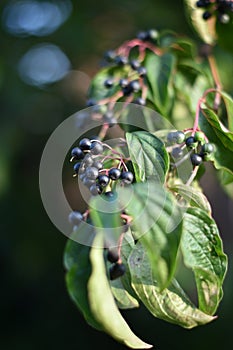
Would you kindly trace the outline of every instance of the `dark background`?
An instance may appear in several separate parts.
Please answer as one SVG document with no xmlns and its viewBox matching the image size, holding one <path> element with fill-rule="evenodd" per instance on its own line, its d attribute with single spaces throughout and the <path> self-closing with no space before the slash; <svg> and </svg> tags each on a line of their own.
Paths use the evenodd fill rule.
<svg viewBox="0 0 233 350">
<path fill-rule="evenodd" d="M 64 279 L 63 254 L 66 238 L 53 226 L 44 209 L 40 198 L 38 174 L 41 154 L 48 138 L 59 123 L 73 113 L 85 107 L 85 96 L 89 81 L 99 69 L 103 53 L 109 49 L 113 49 L 123 42 L 135 36 L 138 31 L 151 28 L 170 29 L 190 36 L 197 40 L 186 20 L 182 1 L 142 0 L 94 1 L 71 1 L 72 10 L 67 20 L 55 31 L 46 35 L 30 35 L 26 33 L 10 33 L 6 26 L 6 8 L 11 2 L 1 0 L 1 39 L 0 62 L 1 113 L 0 140 L 0 267 L 1 275 L 0 298 L 0 347 L 4 350 L 16 350 L 79 349 L 91 349 L 96 346 L 106 349 L 121 349 L 125 348 L 106 335 L 89 327 L 68 296 Z M 232 253 L 233 204 L 231 199 L 218 184 L 215 173 L 210 166 L 202 180 L 203 188 L 213 207 L 213 214 L 219 226 L 230 265 L 224 287 L 224 297 L 218 310 L 218 319 L 208 325 L 191 330 L 186 330 L 154 318 L 142 307 L 138 310 L 131 310 L 123 313 L 133 331 L 144 340 L 155 345 L 155 349 L 167 350 L 171 349 L 227 349 L 232 335 L 233 310 Z M 41 86 L 33 86 L 24 82 L 18 74 L 18 65 L 23 55 L 35 45 L 41 43 L 51 43 L 57 45 L 65 53 L 71 64 L 71 73 L 59 81 Z M 217 56 L 230 63 L 228 55 L 220 50 Z M 227 86 L 232 90 L 232 80 Z"/>
</svg>

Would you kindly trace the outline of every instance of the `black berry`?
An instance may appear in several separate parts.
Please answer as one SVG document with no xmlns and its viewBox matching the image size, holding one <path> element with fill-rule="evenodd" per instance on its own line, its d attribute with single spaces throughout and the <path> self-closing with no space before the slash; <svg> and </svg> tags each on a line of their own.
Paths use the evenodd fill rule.
<svg viewBox="0 0 233 350">
<path fill-rule="evenodd" d="M 91 194 L 96 196 L 97 195 L 101 194 L 102 192 L 102 188 L 97 184 L 92 184 L 89 189 Z"/>
<path fill-rule="evenodd" d="M 111 88 L 113 86 L 114 82 L 113 80 L 109 78 L 110 79 L 105 80 L 104 85 L 106 88 Z"/>
<path fill-rule="evenodd" d="M 94 162 L 92 156 L 90 154 L 86 154 L 84 159 L 83 160 L 83 165 L 86 167 L 91 166 L 93 163 Z"/>
<path fill-rule="evenodd" d="M 147 73 L 147 71 L 145 67 L 142 66 L 137 69 L 137 74 L 138 72 L 139 76 L 144 77 Z"/>
<path fill-rule="evenodd" d="M 179 147 L 174 147 L 172 150 L 171 154 L 173 158 L 178 159 L 182 157 L 183 155 L 183 150 Z"/>
<path fill-rule="evenodd" d="M 87 166 L 86 171 L 85 173 L 87 178 L 94 180 L 98 177 L 99 173 L 98 169 L 92 166 L 93 167 L 88 167 Z"/>
<path fill-rule="evenodd" d="M 102 174 L 104 175 L 99 175 L 97 179 L 98 180 L 98 184 L 102 187 L 106 187 L 108 184 L 110 180 L 110 178 L 106 175 Z"/>
<path fill-rule="evenodd" d="M 197 166 L 201 164 L 202 162 L 202 158 L 199 154 L 193 153 L 190 157 L 191 163 L 195 166 Z"/>
<path fill-rule="evenodd" d="M 110 276 L 110 280 L 114 280 L 122 276 L 123 276 L 126 271 L 125 265 L 122 263 L 118 263 L 116 262 L 115 264 L 110 267 L 109 272 Z"/>
<path fill-rule="evenodd" d="M 119 259 L 118 249 L 116 248 L 109 248 L 107 252 L 107 260 L 112 263 L 116 263 Z"/>
<path fill-rule="evenodd" d="M 82 150 L 90 150 L 91 145 L 91 141 L 87 138 L 82 138 L 84 139 L 80 140 L 79 144 L 79 148 Z"/>
<path fill-rule="evenodd" d="M 144 106 L 146 105 L 146 102 L 144 98 L 140 97 L 137 98 L 132 102 L 139 105 Z"/>
<path fill-rule="evenodd" d="M 71 154 L 72 158 L 76 160 L 80 160 L 84 158 L 84 154 L 82 150 L 78 147 L 76 147 L 72 149 Z"/>
<path fill-rule="evenodd" d="M 128 171 L 123 171 L 121 174 L 121 178 L 124 183 L 127 184 L 131 184 L 133 181 L 134 177 L 132 172 Z"/>
<path fill-rule="evenodd" d="M 212 17 L 212 13 L 208 11 L 205 11 L 202 16 L 204 20 L 207 20 Z"/>
<path fill-rule="evenodd" d="M 210 143 L 206 143 L 202 145 L 201 152 L 203 154 L 210 154 L 214 152 L 214 145 Z"/>
<path fill-rule="evenodd" d="M 193 136 L 189 136 L 185 141 L 186 145 L 188 149 L 194 149 L 196 146 L 196 141 L 194 137 Z"/>
<path fill-rule="evenodd" d="M 124 56 L 117 56 L 115 59 L 115 63 L 120 66 L 123 66 L 127 64 L 128 62 L 128 58 Z"/>
<path fill-rule="evenodd" d="M 110 178 L 110 179 L 115 180 L 119 179 L 121 176 L 121 170 L 117 168 L 113 168 L 109 170 L 108 174 Z"/>
<path fill-rule="evenodd" d="M 68 219 L 71 224 L 74 225 L 78 225 L 83 219 L 83 215 L 78 211 L 72 211 L 69 215 Z"/>
<path fill-rule="evenodd" d="M 103 165 L 101 161 L 94 161 L 93 166 L 94 167 L 98 169 L 99 170 L 103 169 Z"/>
<path fill-rule="evenodd" d="M 130 65 L 133 70 L 137 70 L 140 66 L 140 62 L 137 60 L 132 60 L 131 62 L 130 60 Z"/>
<path fill-rule="evenodd" d="M 93 155 L 97 155 L 102 153 L 103 151 L 103 146 L 100 142 L 94 141 L 91 146 L 91 152 Z"/>
</svg>

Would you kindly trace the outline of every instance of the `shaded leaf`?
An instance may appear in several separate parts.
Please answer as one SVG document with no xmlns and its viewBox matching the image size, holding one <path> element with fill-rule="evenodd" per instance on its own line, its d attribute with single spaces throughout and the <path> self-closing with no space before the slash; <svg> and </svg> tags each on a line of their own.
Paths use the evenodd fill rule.
<svg viewBox="0 0 233 350">
<path fill-rule="evenodd" d="M 93 318 L 91 310 L 90 310 L 87 292 L 87 285 L 91 272 L 91 266 L 89 258 L 90 249 L 90 245 L 84 245 L 76 242 L 71 239 L 67 241 L 64 253 L 64 265 L 67 271 L 65 277 L 66 284 L 68 293 L 71 298 L 80 311 L 83 315 L 89 325 L 99 330 L 102 330 L 102 326 Z"/>
<path fill-rule="evenodd" d="M 174 72 L 176 60 L 175 55 L 168 53 L 160 56 L 150 53 L 146 57 L 144 64 L 147 70 L 147 77 L 150 88 L 148 91 L 148 95 L 147 97 L 155 106 L 159 113 L 166 117 L 167 117 L 171 108 L 173 104 L 174 91 L 173 90 L 172 83 Z"/>
<path fill-rule="evenodd" d="M 199 121 L 200 126 L 203 131 L 207 136 L 210 142 L 214 143 L 216 147 L 213 160 L 214 164 L 217 169 L 223 169 L 227 170 L 233 174 L 233 164 L 232 160 L 233 154 L 233 133 L 228 130 L 221 122 L 216 114 L 212 110 L 205 108 L 203 108 L 200 114 Z"/>
</svg>

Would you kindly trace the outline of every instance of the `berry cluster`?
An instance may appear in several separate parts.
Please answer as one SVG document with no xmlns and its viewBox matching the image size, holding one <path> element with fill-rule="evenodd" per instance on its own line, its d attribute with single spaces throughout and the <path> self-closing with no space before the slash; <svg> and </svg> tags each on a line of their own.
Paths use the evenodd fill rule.
<svg viewBox="0 0 233 350">
<path fill-rule="evenodd" d="M 202 15 L 204 20 L 207 20 L 215 15 L 217 18 L 219 22 L 224 24 L 229 23 L 230 19 L 230 13 L 233 12 L 233 1 L 229 0 L 217 0 L 213 1 L 209 0 L 200 0 L 196 2 L 196 6 L 199 8 L 203 8 L 204 10 L 203 15 Z"/>
<path fill-rule="evenodd" d="M 112 150 L 110 146 L 96 139 L 91 140 L 87 138 L 83 138 L 79 143 L 78 147 L 73 148 L 71 152 L 71 161 L 76 161 L 73 167 L 74 171 L 74 176 L 78 175 L 83 184 L 88 187 L 92 195 L 98 195 L 104 193 L 107 197 L 111 197 L 113 194 L 111 190 L 109 192 L 109 186 L 111 189 L 115 185 L 116 181 L 120 181 L 120 185 L 130 185 L 134 179 L 133 173 L 128 170 L 124 161 L 123 156 Z M 111 161 L 113 165 L 111 168 L 105 168 L 103 163 Z M 115 153 L 111 154 L 105 152 L 105 147 L 109 151 Z"/>
<path fill-rule="evenodd" d="M 214 151 L 214 145 L 208 142 L 206 142 L 206 138 L 203 132 L 197 131 L 192 135 L 187 136 L 186 132 L 180 131 L 176 131 L 168 133 L 167 138 L 167 142 L 169 146 L 172 146 L 171 155 L 174 159 L 179 160 L 184 156 L 185 147 L 190 157 L 191 162 L 194 167 L 199 166 L 203 162 L 212 160 Z"/>
</svg>

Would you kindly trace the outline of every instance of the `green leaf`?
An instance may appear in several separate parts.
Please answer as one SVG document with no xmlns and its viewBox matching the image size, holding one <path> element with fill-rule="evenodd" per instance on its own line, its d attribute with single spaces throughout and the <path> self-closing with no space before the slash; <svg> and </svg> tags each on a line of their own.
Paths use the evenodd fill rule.
<svg viewBox="0 0 233 350">
<path fill-rule="evenodd" d="M 214 314 L 222 297 L 222 286 L 225 276 L 227 268 L 227 258 L 223 251 L 222 243 L 217 226 L 214 220 L 208 216 L 206 212 L 197 208 L 189 208 L 184 217 L 184 229 L 181 242 L 181 246 L 185 265 L 192 269 L 194 273 L 197 286 L 199 306 L 200 309 L 206 313 L 210 314 Z"/>
<path fill-rule="evenodd" d="M 196 207 L 202 209 L 208 213 L 208 215 L 211 215 L 211 208 L 210 204 L 208 200 L 201 190 L 194 187 L 189 186 L 182 184 L 175 184 L 168 188 L 174 192 L 180 197 L 186 201 L 185 206 L 189 206 Z"/>
<path fill-rule="evenodd" d="M 228 126 L 229 131 L 233 132 L 233 100 L 231 96 L 225 92 L 221 91 L 221 97 L 223 98 L 225 105 L 227 114 Z"/>
<path fill-rule="evenodd" d="M 111 289 L 115 299 L 117 303 L 118 308 L 123 309 L 130 309 L 134 308 L 139 307 L 139 304 L 136 298 L 132 297 L 132 295 L 128 293 L 129 292 L 125 289 L 121 278 L 118 278 L 118 279 L 111 281 L 110 282 Z"/>
<path fill-rule="evenodd" d="M 83 315 L 89 325 L 99 330 L 102 330 L 102 326 L 93 318 L 91 310 L 90 310 L 87 292 L 87 285 L 91 272 L 91 266 L 89 258 L 90 249 L 90 245 L 85 245 L 78 243 L 71 239 L 69 239 L 66 244 L 64 255 L 64 265 L 67 271 L 65 277 L 66 284 L 68 292 L 71 298 L 80 311 Z M 80 233 L 85 231 L 83 224 Z M 87 235 L 89 233 L 86 231 Z M 91 243 L 91 240 L 88 242 Z M 89 226 L 85 226 L 86 228 Z M 73 234 L 76 235 L 76 233 Z"/>
<path fill-rule="evenodd" d="M 88 295 L 91 309 L 94 316 L 98 323 L 102 326 L 104 331 L 118 341 L 131 348 L 136 349 L 144 349 L 151 348 L 152 345 L 145 343 L 134 334 L 122 316 L 116 304 L 107 278 L 105 265 L 104 261 L 103 250 L 97 247 L 103 246 L 104 237 L 100 232 L 96 237 L 90 254 L 90 258 L 92 266 L 92 271 L 91 276 L 88 282 Z"/>
<path fill-rule="evenodd" d="M 197 0 L 184 0 L 185 10 L 186 15 L 188 20 L 192 27 L 201 39 L 207 44 L 211 45 L 215 45 L 216 43 L 217 38 L 215 26 L 216 18 L 214 17 L 210 19 L 207 21 L 203 20 L 202 16 L 204 12 L 202 8 L 197 8 L 196 5 Z"/>
<path fill-rule="evenodd" d="M 154 104 L 159 113 L 166 117 L 167 117 L 171 108 L 173 104 L 174 91 L 173 90 L 172 83 L 174 74 L 176 59 L 174 54 L 168 53 L 160 56 L 150 53 L 146 57 L 144 64 L 147 70 L 147 78 L 149 83 L 150 89 L 148 90 L 148 94 L 147 98 Z"/>
<path fill-rule="evenodd" d="M 128 260 L 132 279 L 132 285 L 138 296 L 142 301 L 146 307 L 155 317 L 181 326 L 185 328 L 191 328 L 213 321 L 214 317 L 207 315 L 200 310 L 190 301 L 188 297 L 179 285 L 177 281 L 173 280 L 169 286 L 161 292 L 158 286 L 155 278 L 153 278 L 151 261 L 150 260 L 145 249 L 142 245 L 137 243 Z"/>
<path fill-rule="evenodd" d="M 182 213 L 175 200 L 172 194 L 167 191 L 160 185 L 154 182 L 136 183 L 131 189 L 126 188 L 118 190 L 118 197 L 127 213 L 133 217 L 132 228 L 135 239 L 139 239 L 147 251 L 152 267 L 154 276 L 158 282 L 159 287 L 163 289 L 169 284 L 174 274 L 176 266 L 177 254 L 179 247 L 182 229 Z"/>
<path fill-rule="evenodd" d="M 164 143 L 158 138 L 154 135 L 148 132 L 144 131 L 137 131 L 139 132 L 126 133 L 126 138 L 130 155 L 131 161 L 132 161 L 135 174 L 136 182 L 143 182 L 150 178 L 154 177 L 158 181 L 164 182 L 169 168 L 169 156 L 166 150 Z"/>
<path fill-rule="evenodd" d="M 232 160 L 233 154 L 233 133 L 228 130 L 221 122 L 216 114 L 212 110 L 205 108 L 203 108 L 200 114 L 199 118 L 199 122 L 200 126 L 203 131 L 207 136 L 210 142 L 214 143 L 216 147 L 215 153 L 214 154 L 214 158 L 213 162 L 216 169 L 223 169 L 227 170 L 233 174 L 233 164 Z"/>
</svg>

